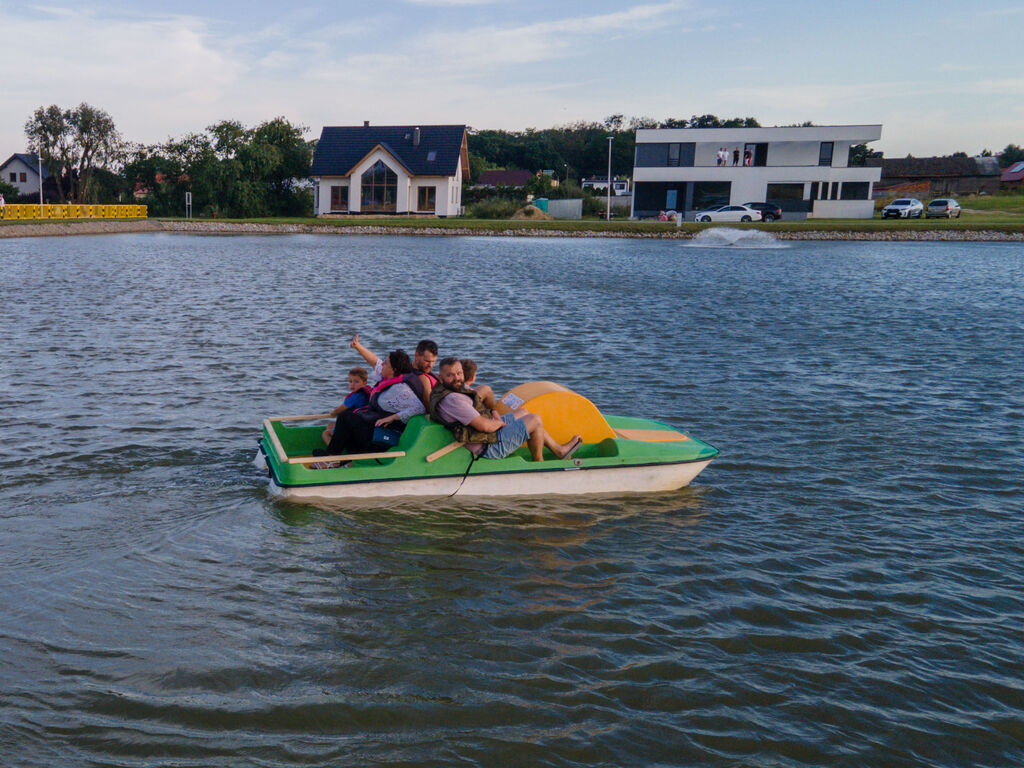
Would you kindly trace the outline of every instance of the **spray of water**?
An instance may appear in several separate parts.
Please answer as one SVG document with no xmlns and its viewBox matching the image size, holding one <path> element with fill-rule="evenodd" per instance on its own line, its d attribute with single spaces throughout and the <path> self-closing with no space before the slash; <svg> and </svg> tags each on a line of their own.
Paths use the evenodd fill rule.
<svg viewBox="0 0 1024 768">
<path fill-rule="evenodd" d="M 685 244 L 688 247 L 779 249 L 790 247 L 786 244 L 779 241 L 771 234 L 763 231 L 750 229 L 737 229 L 726 227 L 713 227 L 701 231 Z"/>
</svg>

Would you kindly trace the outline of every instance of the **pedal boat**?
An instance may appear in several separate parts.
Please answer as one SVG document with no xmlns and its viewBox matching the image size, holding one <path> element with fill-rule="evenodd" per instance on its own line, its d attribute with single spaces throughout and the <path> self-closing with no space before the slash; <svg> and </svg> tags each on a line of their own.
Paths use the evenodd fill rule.
<svg viewBox="0 0 1024 768">
<path fill-rule="evenodd" d="M 557 441 L 565 443 L 576 433 L 585 441 L 572 458 L 558 461 L 546 450 L 544 462 L 533 462 L 525 445 L 506 458 L 498 460 L 477 458 L 443 426 L 424 415 L 411 418 L 396 446 L 385 451 L 333 456 L 312 456 L 313 449 L 323 447 L 321 436 L 328 414 L 266 418 L 255 463 L 268 473 L 271 493 L 289 499 L 347 499 L 404 496 L 512 496 L 564 494 L 641 493 L 676 490 L 689 484 L 719 453 L 717 449 L 659 421 L 601 414 L 589 400 L 553 382 L 530 382 L 510 390 L 499 403 L 501 413 L 520 407 L 541 415 L 547 430 Z M 344 462 L 344 467 L 313 470 L 310 465 L 320 462 Z"/>
</svg>

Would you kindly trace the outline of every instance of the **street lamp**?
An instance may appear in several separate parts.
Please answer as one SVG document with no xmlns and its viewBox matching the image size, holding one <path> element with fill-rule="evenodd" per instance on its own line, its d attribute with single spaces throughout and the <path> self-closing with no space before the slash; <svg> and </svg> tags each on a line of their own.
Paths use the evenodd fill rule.
<svg viewBox="0 0 1024 768">
<path fill-rule="evenodd" d="M 564 176 L 565 183 L 568 183 L 568 167 L 567 163 L 563 163 L 565 171 L 565 178 Z"/>
<path fill-rule="evenodd" d="M 610 222 L 610 203 L 612 187 L 612 144 L 614 139 L 613 135 L 607 135 L 608 145 L 608 167 L 606 195 L 606 221 Z"/>
</svg>

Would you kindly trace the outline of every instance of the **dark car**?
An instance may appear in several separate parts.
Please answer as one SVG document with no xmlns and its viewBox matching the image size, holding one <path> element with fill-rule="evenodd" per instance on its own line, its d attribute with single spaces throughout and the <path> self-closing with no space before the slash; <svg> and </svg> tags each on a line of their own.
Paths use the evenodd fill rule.
<svg viewBox="0 0 1024 768">
<path fill-rule="evenodd" d="M 780 206 L 765 202 L 750 202 L 743 204 L 762 213 L 762 221 L 769 222 L 782 219 L 782 210 Z"/>
</svg>

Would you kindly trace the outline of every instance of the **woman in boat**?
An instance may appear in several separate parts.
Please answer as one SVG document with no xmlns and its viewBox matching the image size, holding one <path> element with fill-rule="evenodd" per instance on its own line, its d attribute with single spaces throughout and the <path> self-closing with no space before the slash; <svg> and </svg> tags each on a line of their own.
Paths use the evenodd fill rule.
<svg viewBox="0 0 1024 768">
<path fill-rule="evenodd" d="M 372 448 L 374 427 L 381 427 L 401 431 L 410 418 L 426 412 L 422 401 L 422 386 L 407 354 L 399 348 L 389 353 L 378 361 L 379 370 L 382 380 L 372 389 L 369 402 L 364 408 L 343 411 L 336 420 L 333 434 L 326 450 L 314 451 L 314 455 L 339 455 L 366 452 Z"/>
</svg>

